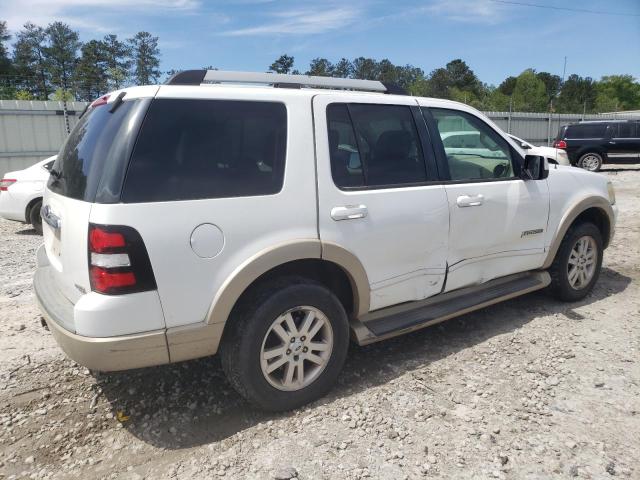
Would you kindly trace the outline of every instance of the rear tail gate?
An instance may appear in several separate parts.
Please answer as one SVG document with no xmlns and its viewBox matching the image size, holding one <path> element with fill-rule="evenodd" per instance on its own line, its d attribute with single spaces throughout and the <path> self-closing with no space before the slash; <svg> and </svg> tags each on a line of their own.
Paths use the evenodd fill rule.
<svg viewBox="0 0 640 480">
<path fill-rule="evenodd" d="M 90 224 L 88 237 L 89 271 L 91 290 L 98 293 L 109 295 L 118 295 L 153 290 L 157 288 L 154 275 L 146 248 L 140 235 L 134 228 L 127 226 Z"/>
</svg>

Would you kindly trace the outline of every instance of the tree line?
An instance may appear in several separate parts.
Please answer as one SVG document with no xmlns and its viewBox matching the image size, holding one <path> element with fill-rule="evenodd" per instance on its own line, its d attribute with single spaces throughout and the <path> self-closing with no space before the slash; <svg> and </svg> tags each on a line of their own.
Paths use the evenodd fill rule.
<svg viewBox="0 0 640 480">
<path fill-rule="evenodd" d="M 455 59 L 427 74 L 421 68 L 410 65 L 395 65 L 390 60 L 359 57 L 352 60 L 345 58 L 333 62 L 325 58 L 314 58 L 304 72 L 296 68 L 294 56 L 283 54 L 268 67 L 269 72 L 316 75 L 348 78 L 378 80 L 397 84 L 413 95 L 450 99 L 463 102 L 482 110 L 575 113 L 594 113 L 640 109 L 640 84 L 632 75 L 612 75 L 602 77 L 599 81 L 574 74 L 563 80 L 559 75 L 527 69 L 517 76 L 509 76 L 497 86 L 484 84 L 463 60 Z M 160 53 L 157 36 L 141 31 L 131 38 L 122 40 L 112 34 L 82 43 L 78 33 L 62 22 L 54 22 L 44 27 L 28 22 L 12 36 L 7 29 L 6 22 L 0 21 L 0 99 L 58 99 L 90 101 L 109 91 L 126 86 L 158 83 L 163 73 L 160 69 Z M 169 70 L 163 74 L 171 75 L 178 70 Z"/>
<path fill-rule="evenodd" d="M 294 67 L 295 58 L 286 54 L 281 56 L 270 65 L 269 71 L 275 72 L 376 80 L 398 84 L 413 95 L 449 99 L 465 103 L 484 111 L 510 111 L 576 113 L 597 113 L 640 109 L 640 84 L 632 75 L 612 75 L 602 77 L 599 81 L 572 73 L 564 81 L 560 76 L 546 72 L 536 72 L 533 68 L 527 69 L 517 76 L 509 76 L 497 86 L 489 85 L 480 81 L 471 68 L 462 59 L 454 59 L 441 68 L 437 68 L 427 74 L 420 68 L 410 65 L 395 65 L 387 58 L 379 61 L 371 58 L 359 57 L 352 60 L 342 58 L 334 64 L 326 58 L 316 58 L 311 61 L 308 69 L 302 72 Z"/>
<path fill-rule="evenodd" d="M 79 39 L 79 34 L 63 22 L 54 22 L 44 27 L 28 22 L 14 35 L 9 34 L 5 21 L 0 21 L 0 99 L 45 100 L 49 99 L 90 101 L 109 91 L 130 85 L 156 84 L 160 77 L 158 38 L 147 32 L 141 31 L 131 38 L 122 41 L 116 35 L 110 34 L 99 40 L 92 40 L 83 43 Z M 14 41 L 11 54 L 8 46 L 13 37 Z"/>
</svg>

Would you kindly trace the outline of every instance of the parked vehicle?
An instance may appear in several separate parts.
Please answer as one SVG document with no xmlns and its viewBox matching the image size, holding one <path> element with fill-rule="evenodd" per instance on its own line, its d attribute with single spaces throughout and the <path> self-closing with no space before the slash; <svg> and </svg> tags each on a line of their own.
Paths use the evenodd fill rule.
<svg viewBox="0 0 640 480">
<path fill-rule="evenodd" d="M 611 185 L 604 177 L 564 166 L 549 169 L 543 157 L 530 155 L 478 110 L 451 101 L 392 94 L 398 90 L 376 81 L 285 75 L 197 70 L 178 73 L 164 85 L 126 88 L 96 100 L 74 129 L 57 158 L 43 198 L 44 246 L 38 250 L 35 292 L 46 322 L 59 344 L 70 357 L 93 370 L 111 371 L 177 362 L 218 353 L 229 380 L 241 395 L 265 410 L 287 410 L 324 395 L 334 383 L 346 357 L 350 337 L 360 346 L 405 333 L 547 286 L 562 301 L 584 299 L 598 278 L 603 254 L 613 235 L 617 208 Z M 444 146 L 443 137 L 458 131 L 479 131 L 484 150 Z"/>
<path fill-rule="evenodd" d="M 20 171 L 7 172 L 0 182 L 0 217 L 10 220 L 31 224 L 38 234 L 42 234 L 42 223 L 40 212 L 44 188 L 49 176 L 49 172 L 57 156 L 52 156 Z"/>
<path fill-rule="evenodd" d="M 640 120 L 610 120 L 606 121 L 588 121 L 562 126 L 559 131 L 553 146 L 566 151 L 572 165 L 576 165 L 589 171 L 599 171 L 603 164 L 615 159 L 630 158 L 636 161 L 640 160 Z"/>
<path fill-rule="evenodd" d="M 566 151 L 554 147 L 540 146 L 536 146 L 511 134 L 508 134 L 512 139 L 518 143 L 523 150 L 527 150 L 527 154 L 534 155 L 544 156 L 549 163 L 568 166 L 572 165 L 570 164 Z"/>
</svg>

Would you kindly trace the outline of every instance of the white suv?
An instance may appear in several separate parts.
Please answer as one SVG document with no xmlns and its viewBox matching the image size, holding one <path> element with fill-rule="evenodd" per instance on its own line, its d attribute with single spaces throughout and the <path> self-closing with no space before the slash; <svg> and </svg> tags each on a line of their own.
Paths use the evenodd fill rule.
<svg viewBox="0 0 640 480">
<path fill-rule="evenodd" d="M 43 201 L 44 246 L 39 249 L 34 289 L 49 328 L 68 356 L 94 370 L 112 371 L 170 363 L 219 353 L 229 380 L 245 398 L 267 410 L 287 410 L 318 398 L 330 389 L 344 363 L 350 338 L 361 345 L 406 333 L 488 305 L 548 286 L 561 300 L 578 300 L 589 293 L 598 277 L 604 250 L 613 236 L 616 212 L 614 193 L 603 176 L 568 167 L 548 166 L 542 157 L 530 156 L 480 112 L 456 102 L 391 94 L 398 90 L 375 81 L 201 70 L 182 72 L 163 85 L 127 88 L 95 100 L 66 141 L 51 172 Z M 445 148 L 441 138 L 458 131 L 478 131 L 483 148 Z"/>
</svg>

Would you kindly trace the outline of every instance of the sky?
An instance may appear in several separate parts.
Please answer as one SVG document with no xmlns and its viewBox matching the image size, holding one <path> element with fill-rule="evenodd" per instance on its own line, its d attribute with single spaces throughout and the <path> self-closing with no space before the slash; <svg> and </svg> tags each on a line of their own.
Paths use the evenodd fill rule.
<svg viewBox="0 0 640 480">
<path fill-rule="evenodd" d="M 159 37 L 162 70 L 200 68 L 211 65 L 223 70 L 265 71 L 283 52 L 295 57 L 295 67 L 304 72 L 313 58 L 323 57 L 333 61 L 361 56 L 379 59 L 387 58 L 396 64 L 411 64 L 429 72 L 456 58 L 464 59 L 483 82 L 496 85 L 509 75 L 517 75 L 528 67 L 562 76 L 566 56 L 566 76 L 573 73 L 598 79 L 604 75 L 627 73 L 640 79 L 640 0 L 421 0 L 368 1 L 358 0 L 0 0 L 0 20 L 6 20 L 10 31 L 16 32 L 27 20 L 42 26 L 59 19 L 79 31 L 83 42 L 110 33 L 126 38 L 143 29 Z"/>
</svg>

